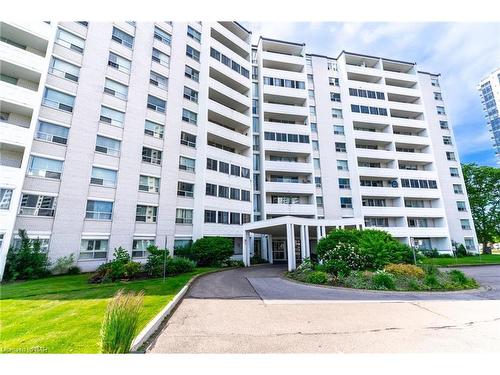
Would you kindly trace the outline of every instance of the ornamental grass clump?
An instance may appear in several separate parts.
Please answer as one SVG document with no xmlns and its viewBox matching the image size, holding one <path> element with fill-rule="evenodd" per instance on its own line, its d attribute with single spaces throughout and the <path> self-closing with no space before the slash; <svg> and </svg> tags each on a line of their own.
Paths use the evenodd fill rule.
<svg viewBox="0 0 500 375">
<path fill-rule="evenodd" d="M 109 353 L 113 354 L 122 353 L 128 353 L 137 330 L 139 321 L 139 314 L 143 304 L 144 294 L 143 290 L 137 293 L 133 292 L 126 292 L 121 288 L 109 302 L 101 328 L 101 343 L 102 353 Z"/>
<path fill-rule="evenodd" d="M 389 264 L 384 267 L 385 271 L 395 276 L 402 277 L 414 277 L 418 279 L 421 279 L 425 277 L 425 273 L 423 269 L 417 266 L 409 264 Z"/>
</svg>

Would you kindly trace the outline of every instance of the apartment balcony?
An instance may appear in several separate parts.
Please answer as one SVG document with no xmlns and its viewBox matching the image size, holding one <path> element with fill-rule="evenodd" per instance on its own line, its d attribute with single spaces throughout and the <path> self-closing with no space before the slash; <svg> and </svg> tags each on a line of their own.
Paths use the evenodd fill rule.
<svg viewBox="0 0 500 375">
<path fill-rule="evenodd" d="M 316 211 L 316 205 L 312 204 L 278 204 L 266 203 L 265 208 L 266 214 L 271 215 L 289 215 L 293 216 L 302 215 L 315 215 Z"/>
<path fill-rule="evenodd" d="M 278 70 L 282 70 L 294 72 L 303 72 L 305 62 L 304 57 L 285 54 L 267 51 L 262 51 L 261 56 L 262 56 L 263 64 L 264 68 L 268 68 Z"/>
<path fill-rule="evenodd" d="M 433 170 L 414 170 L 398 169 L 398 174 L 400 178 L 417 179 L 437 180 L 438 178 L 437 171 Z"/>
<path fill-rule="evenodd" d="M 222 54 L 225 55 L 238 64 L 246 69 L 250 72 L 251 70 L 251 65 L 250 61 L 240 55 L 217 40 L 212 38 L 210 42 L 212 47 Z M 210 57 L 210 60 L 218 61 L 211 57 Z"/>
<path fill-rule="evenodd" d="M 434 157 L 432 153 L 417 152 L 411 153 L 413 152 L 396 152 L 394 153 L 395 157 L 399 160 L 410 161 L 424 162 L 428 162 L 429 163 L 434 161 Z"/>
<path fill-rule="evenodd" d="M 243 134 L 214 123 L 212 122 L 207 122 L 207 132 L 219 138 L 223 138 L 228 145 L 237 149 L 246 149 L 251 147 L 251 138 L 247 134 Z"/>
<path fill-rule="evenodd" d="M 386 178 L 397 179 L 398 174 L 398 170 L 397 170 L 393 168 L 378 168 L 362 167 L 358 167 L 358 173 L 360 176 L 369 177 L 382 177 Z"/>
<path fill-rule="evenodd" d="M 208 80 L 209 89 L 215 90 L 227 98 L 225 99 L 228 100 L 235 106 L 238 106 L 241 110 L 241 112 L 249 110 L 251 106 L 251 98 L 218 81 L 210 77 Z"/>
<path fill-rule="evenodd" d="M 306 162 L 292 162 L 278 161 L 264 160 L 264 166 L 263 170 L 267 172 L 290 172 L 304 174 L 313 174 L 313 168 L 312 163 Z"/>
<path fill-rule="evenodd" d="M 268 121 L 263 121 L 263 127 L 264 131 L 284 133 L 300 134 L 305 135 L 309 135 L 311 134 L 309 126 L 301 124 L 294 124 L 274 122 Z"/>
<path fill-rule="evenodd" d="M 385 87 L 384 88 L 388 95 L 391 94 L 401 95 L 405 96 L 416 97 L 420 97 L 421 95 L 420 91 L 416 88 L 401 87 L 397 86 L 389 85 L 385 85 Z"/>
<path fill-rule="evenodd" d="M 393 101 L 388 101 L 388 108 L 396 110 L 411 112 L 413 114 L 419 114 L 423 115 L 424 109 L 422 104 L 405 103 Z"/>
<path fill-rule="evenodd" d="M 386 116 L 380 116 L 368 114 L 352 112 L 350 114 L 353 122 L 368 123 L 380 125 L 388 125 L 390 122 L 390 117 Z"/>
<path fill-rule="evenodd" d="M 315 185 L 312 183 L 301 183 L 279 182 L 273 182 L 265 181 L 265 189 L 267 193 L 271 192 L 276 193 L 304 194 L 314 194 L 315 190 Z"/>
<path fill-rule="evenodd" d="M 305 82 L 306 80 L 306 75 L 305 73 L 281 70 L 280 69 L 268 68 L 263 67 L 261 70 L 262 76 L 265 76 L 275 78 L 285 79 Z M 307 93 L 307 90 L 303 90 L 301 91 L 306 91 Z"/>
<path fill-rule="evenodd" d="M 401 188 L 400 192 L 403 196 L 407 198 L 428 199 L 440 199 L 441 197 L 441 193 L 439 189 L 429 189 L 409 188 Z"/>
<path fill-rule="evenodd" d="M 40 56 L 45 56 L 49 40 L 51 39 L 52 27 L 44 22 L 16 21 L 0 22 L 0 26 L 2 37 L 4 37 L 27 47 L 27 51 L 37 54 Z"/>
<path fill-rule="evenodd" d="M 423 208 L 415 208 L 405 207 L 405 215 L 408 217 L 414 217 L 437 218 L 442 218 L 446 216 L 446 212 L 445 212 L 444 208 L 435 207 Z"/>
<path fill-rule="evenodd" d="M 362 206 L 362 215 L 366 216 L 375 217 L 401 217 L 405 216 L 406 211 L 405 207 L 391 206 L 380 207 L 380 206 L 375 207 L 369 206 Z"/>
<path fill-rule="evenodd" d="M 391 133 L 366 131 L 354 130 L 353 133 L 355 139 L 363 140 L 368 141 L 385 142 L 389 143 L 393 141 L 393 136 L 395 136 Z"/>
<path fill-rule="evenodd" d="M 0 61 L 7 62 L 19 67 L 38 73 L 39 77 L 41 73 L 45 68 L 45 58 L 41 56 L 14 46 L 8 43 L 0 41 Z"/>
<path fill-rule="evenodd" d="M 269 103 L 262 103 L 264 113 L 270 113 L 286 115 L 291 116 L 297 116 L 305 119 L 309 113 L 309 108 L 306 106 L 297 106 L 281 104 Z"/>
<path fill-rule="evenodd" d="M 348 73 L 371 76 L 371 77 L 375 77 L 379 80 L 383 78 L 382 77 L 383 72 L 380 68 L 374 67 L 364 66 L 354 65 L 347 63 L 345 66 L 347 74 Z"/>
<path fill-rule="evenodd" d="M 416 74 L 410 73 L 397 72 L 393 71 L 383 70 L 383 74 L 386 79 L 407 82 L 407 85 L 416 85 L 418 82 L 418 78 Z"/>
<path fill-rule="evenodd" d="M 397 134 L 393 134 L 392 136 L 394 140 L 394 142 L 407 144 L 422 145 L 430 145 L 430 139 L 429 137 L 419 136 L 407 135 Z"/>
<path fill-rule="evenodd" d="M 447 227 L 429 227 L 425 228 L 411 227 L 385 227 L 383 228 L 377 228 L 389 232 L 393 236 L 398 238 L 405 237 L 431 237 L 435 238 L 444 237 L 449 237 L 449 233 Z"/>
<path fill-rule="evenodd" d="M 421 129 L 425 129 L 428 127 L 427 126 L 426 122 L 422 119 L 413 119 L 397 117 L 390 117 L 387 121 L 396 126 L 415 128 Z"/>
<path fill-rule="evenodd" d="M 212 119 L 217 122 L 223 123 L 235 128 L 241 128 L 246 129 L 250 128 L 250 117 L 247 115 L 234 110 L 211 99 L 208 99 L 208 115 L 209 121 Z"/>
<path fill-rule="evenodd" d="M 360 194 L 364 196 L 370 196 L 393 197 L 399 197 L 401 196 L 403 192 L 402 190 L 398 188 L 386 187 L 374 187 L 360 186 L 359 191 L 360 189 Z"/>
<path fill-rule="evenodd" d="M 87 35 L 88 29 L 88 28 L 83 25 L 78 23 L 79 22 L 60 22 L 59 25 L 60 25 L 69 31 L 76 34 L 85 39 Z"/>
<path fill-rule="evenodd" d="M 251 169 L 252 157 L 248 155 L 237 153 L 233 153 L 222 149 L 216 148 L 218 147 L 207 146 L 207 154 L 211 158 L 218 160 L 220 160 Z M 198 168 L 204 168 L 207 166 L 203 165 L 195 167 Z M 221 176 L 221 174 L 218 175 Z"/>
<path fill-rule="evenodd" d="M 262 145 L 262 149 L 266 151 L 272 151 L 280 153 L 301 154 L 308 154 L 308 155 L 312 153 L 312 146 L 308 143 L 303 143 L 283 142 L 263 140 Z"/>
<path fill-rule="evenodd" d="M 385 150 L 381 149 L 374 149 L 356 148 L 356 156 L 361 157 L 359 158 L 374 159 L 384 159 L 380 162 L 385 162 L 390 161 L 395 159 L 395 156 L 394 151 Z"/>
<path fill-rule="evenodd" d="M 39 104 L 38 92 L 22 87 L 15 85 L 2 81 L 0 81 L 0 101 L 4 102 L 9 102 L 19 106 L 33 108 Z"/>
<path fill-rule="evenodd" d="M 209 57 L 210 70 L 216 70 L 219 74 L 227 77 L 231 80 L 237 82 L 238 86 L 246 87 L 249 91 L 251 81 L 247 78 L 233 70 L 229 67 L 217 60 L 211 57 Z M 199 67 L 197 68 L 194 66 L 197 70 Z"/>
<path fill-rule="evenodd" d="M 233 52 L 237 54 L 249 62 L 251 47 L 249 43 L 236 35 L 224 26 L 218 22 L 211 23 L 211 34 L 212 38 L 223 44 Z"/>
<path fill-rule="evenodd" d="M 266 85 L 262 85 L 261 87 L 264 95 L 268 94 L 271 95 L 280 96 L 288 98 L 298 98 L 306 100 L 308 96 L 307 90 L 303 89 L 299 89 L 286 87 Z"/>
</svg>

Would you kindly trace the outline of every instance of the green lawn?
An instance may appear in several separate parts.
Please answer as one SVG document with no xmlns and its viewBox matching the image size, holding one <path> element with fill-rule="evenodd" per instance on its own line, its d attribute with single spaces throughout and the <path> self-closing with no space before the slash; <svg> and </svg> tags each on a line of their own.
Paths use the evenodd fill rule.
<svg viewBox="0 0 500 375">
<path fill-rule="evenodd" d="M 55 353 L 99 353 L 100 328 L 108 300 L 120 288 L 137 291 L 144 290 L 145 294 L 144 303 L 140 319 L 140 330 L 144 327 L 175 295 L 194 275 L 214 270 L 213 268 L 199 268 L 192 272 L 168 278 L 164 284 L 163 278 L 137 281 L 100 284 L 87 284 L 88 275 L 64 276 L 50 277 L 44 279 L 0 285 L 0 352 L 25 352 L 34 347 L 40 347 L 42 352 Z"/>
<path fill-rule="evenodd" d="M 425 258 L 421 263 L 428 264 L 434 264 L 440 266 L 453 266 L 466 265 L 489 264 L 500 264 L 500 254 L 490 254 L 492 255 L 487 255 L 473 256 L 457 258 Z"/>
</svg>

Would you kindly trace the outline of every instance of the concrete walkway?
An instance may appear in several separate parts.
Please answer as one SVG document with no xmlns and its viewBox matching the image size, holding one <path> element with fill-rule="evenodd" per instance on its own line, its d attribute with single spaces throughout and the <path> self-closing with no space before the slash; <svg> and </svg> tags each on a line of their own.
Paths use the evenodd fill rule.
<svg viewBox="0 0 500 375">
<path fill-rule="evenodd" d="M 195 282 L 188 294 L 157 338 L 148 348 L 148 352 L 173 353 L 252 353 L 317 352 L 455 352 L 500 351 L 500 266 L 469 267 L 461 269 L 487 287 L 479 291 L 436 293 L 375 292 L 311 286 L 295 283 L 280 277 L 286 269 L 278 266 L 258 266 L 206 275 Z"/>
</svg>

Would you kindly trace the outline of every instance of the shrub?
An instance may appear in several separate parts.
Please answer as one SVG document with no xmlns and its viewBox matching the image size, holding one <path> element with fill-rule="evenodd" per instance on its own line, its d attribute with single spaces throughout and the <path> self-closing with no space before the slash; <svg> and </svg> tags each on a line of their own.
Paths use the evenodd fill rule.
<svg viewBox="0 0 500 375">
<path fill-rule="evenodd" d="M 375 289 L 383 289 L 394 290 L 396 286 L 395 281 L 392 275 L 391 274 L 384 271 L 378 271 L 373 274 L 372 282 Z"/>
<path fill-rule="evenodd" d="M 351 239 L 347 236 L 344 238 L 339 238 L 337 243 L 337 236 L 333 236 L 322 243 L 323 239 L 318 243 L 319 250 L 318 255 L 323 262 L 322 267 L 324 271 L 335 275 L 342 274 L 347 275 L 352 270 L 362 269 L 364 264 L 364 260 L 357 249 L 355 244 L 350 243 Z M 341 242 L 346 240 L 349 242 Z"/>
<path fill-rule="evenodd" d="M 464 245 L 462 244 L 458 244 L 456 247 L 456 251 L 455 253 L 457 257 L 464 257 L 469 255 L 469 254 L 466 249 Z"/>
<path fill-rule="evenodd" d="M 422 268 L 426 275 L 435 275 L 437 276 L 440 272 L 437 266 L 432 264 L 425 264 L 421 265 L 421 269 Z"/>
<path fill-rule="evenodd" d="M 431 289 L 439 289 L 441 286 L 437 274 L 428 274 L 425 276 L 424 283 L 425 285 Z"/>
<path fill-rule="evenodd" d="M 359 251 L 365 262 L 364 267 L 367 269 L 382 269 L 386 264 L 393 263 L 413 263 L 413 252 L 411 248 L 395 239 L 387 232 L 379 230 L 367 229 L 360 231 L 359 242 Z"/>
<path fill-rule="evenodd" d="M 134 338 L 138 327 L 139 319 L 139 314 L 143 304 L 144 291 L 137 293 L 131 292 L 125 293 L 122 288 L 115 295 L 108 304 L 106 313 L 101 328 L 101 345 L 103 353 L 125 353 L 129 352 L 131 344 Z"/>
<path fill-rule="evenodd" d="M 241 260 L 237 260 L 229 259 L 227 260 L 222 262 L 221 265 L 221 266 L 226 268 L 231 267 L 243 267 L 245 266 L 243 261 Z"/>
<path fill-rule="evenodd" d="M 69 268 L 73 267 L 75 262 L 74 258 L 74 254 L 70 254 L 69 256 L 63 256 L 57 259 L 54 266 L 52 267 L 51 272 L 54 274 L 63 274 L 68 273 Z"/>
<path fill-rule="evenodd" d="M 9 248 L 6 260 L 4 275 L 4 279 L 8 281 L 12 281 L 20 279 L 24 280 L 41 278 L 49 275 L 49 269 L 50 264 L 48 260 L 47 254 L 41 251 L 40 246 L 40 242 L 38 239 L 34 240 L 30 240 L 27 235 L 25 230 L 19 230 L 20 244 L 19 248 Z"/>
<path fill-rule="evenodd" d="M 311 272 L 307 275 L 306 282 L 314 284 L 326 284 L 328 280 L 328 276 L 326 272 L 320 271 L 315 271 Z"/>
<path fill-rule="evenodd" d="M 250 264 L 264 264 L 269 262 L 267 260 L 255 255 L 250 258 Z"/>
<path fill-rule="evenodd" d="M 425 273 L 422 268 L 414 265 L 408 264 L 389 264 L 384 267 L 385 271 L 393 275 L 398 276 L 414 277 L 419 279 L 424 277 Z"/>
<path fill-rule="evenodd" d="M 125 263 L 123 267 L 124 267 L 124 276 L 127 278 L 132 278 L 138 274 L 141 270 L 142 267 L 140 263 L 131 261 L 126 263 Z"/>
<path fill-rule="evenodd" d="M 190 272 L 194 270 L 196 266 L 195 262 L 189 259 L 181 257 L 175 256 L 167 259 L 166 266 L 166 275 L 177 275 L 183 273 Z"/>
<path fill-rule="evenodd" d="M 124 278 L 133 278 L 139 273 L 142 267 L 140 263 L 134 262 L 131 259 L 127 251 L 121 247 L 117 247 L 114 251 L 112 260 L 99 266 L 96 272 L 89 280 L 90 283 L 101 283 L 118 280 Z"/>
<path fill-rule="evenodd" d="M 450 270 L 452 271 L 448 272 L 450 278 L 452 282 L 462 285 L 463 285 L 467 284 L 469 280 L 463 272 L 458 270 Z"/>
<path fill-rule="evenodd" d="M 194 242 L 191 249 L 191 259 L 197 262 L 198 266 L 220 266 L 223 262 L 228 260 L 234 254 L 233 242 L 227 238 L 223 237 L 203 237 Z"/>
<path fill-rule="evenodd" d="M 77 266 L 72 266 L 68 268 L 67 273 L 69 275 L 76 275 L 81 273 L 81 269 Z"/>
<path fill-rule="evenodd" d="M 439 258 L 440 256 L 440 254 L 438 250 L 434 248 L 432 249 L 423 249 L 422 252 L 426 257 L 435 258 Z"/>
<path fill-rule="evenodd" d="M 169 253 L 169 249 L 158 249 L 158 246 L 151 245 L 147 248 L 148 256 L 147 261 L 144 268 L 149 276 L 158 277 L 163 275 L 164 264 L 166 259 L 168 260 Z"/>
</svg>

